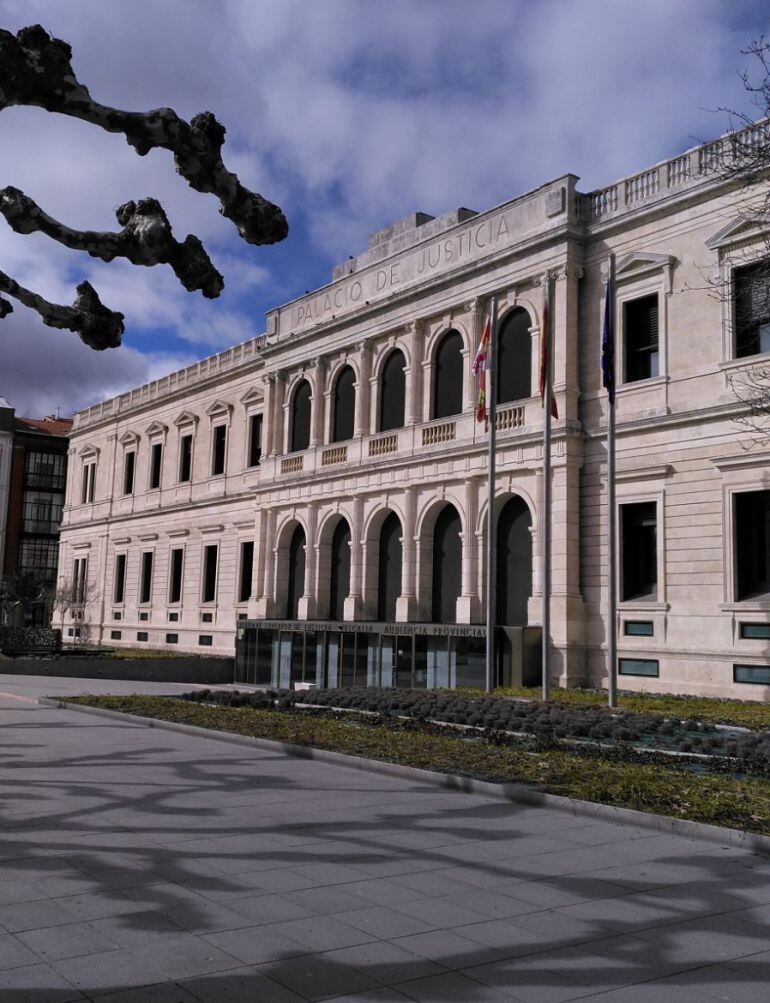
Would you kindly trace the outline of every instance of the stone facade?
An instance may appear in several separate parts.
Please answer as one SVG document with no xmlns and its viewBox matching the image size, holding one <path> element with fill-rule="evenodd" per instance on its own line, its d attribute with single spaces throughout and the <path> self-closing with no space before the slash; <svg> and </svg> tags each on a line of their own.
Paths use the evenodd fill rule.
<svg viewBox="0 0 770 1003">
<path fill-rule="evenodd" d="M 527 588 L 526 623 L 539 624 L 543 413 L 536 390 L 545 277 L 553 277 L 554 385 L 560 414 L 552 430 L 551 672 L 560 685 L 606 682 L 606 397 L 598 365 L 607 253 L 617 260 L 617 490 L 621 592 L 617 614 L 622 688 L 766 698 L 770 596 L 761 590 L 769 560 L 770 529 L 759 546 L 766 570 L 739 568 L 747 531 L 736 524 L 762 511 L 770 490 L 770 453 L 747 445 L 730 379 L 758 360 L 758 354 L 736 356 L 735 270 L 768 254 L 764 232 L 750 210 L 751 192 L 735 190 L 719 173 L 721 139 L 586 196 L 569 174 L 485 213 L 462 209 L 435 219 L 418 213 L 371 237 L 368 251 L 336 269 L 330 285 L 267 313 L 266 335 L 75 415 L 59 571 L 67 577 L 81 557 L 98 589 L 88 614 L 102 641 L 231 652 L 239 619 L 333 620 L 334 533 L 343 518 L 351 534 L 342 621 L 377 622 L 382 611 L 382 527 L 393 512 L 401 527 L 400 586 L 392 621 L 411 624 L 435 621 L 435 545 L 441 513 L 451 504 L 459 517 L 460 556 L 455 583 L 454 623 L 481 624 L 485 602 L 486 432 L 475 420 L 476 384 L 472 364 L 492 297 L 497 299 L 500 322 L 516 328 L 507 360 L 511 384 L 527 388 L 499 405 L 496 507 L 521 498 L 532 543 L 510 575 L 510 590 Z M 450 331 L 458 332 L 462 371 L 461 398 L 450 415 L 437 398 L 441 347 Z M 403 354 L 403 421 L 390 422 L 386 403 L 394 350 Z M 349 434 L 339 437 L 340 373 L 349 366 L 354 374 Z M 192 436 L 190 480 L 181 479 L 183 436 Z M 303 579 L 296 593 L 297 527 L 303 540 Z M 85 486 L 86 465 L 96 464 L 92 500 Z M 256 415 L 263 415 L 259 457 L 255 451 Z"/>
</svg>

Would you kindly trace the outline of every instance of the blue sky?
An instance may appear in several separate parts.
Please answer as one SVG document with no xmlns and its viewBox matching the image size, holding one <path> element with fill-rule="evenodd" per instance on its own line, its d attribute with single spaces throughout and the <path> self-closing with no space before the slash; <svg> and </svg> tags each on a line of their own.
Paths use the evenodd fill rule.
<svg viewBox="0 0 770 1003">
<path fill-rule="evenodd" d="M 738 73 L 752 64 L 740 51 L 770 28 L 766 5 L 733 0 L 387 0 L 91 0 L 0 0 L 0 26 L 12 30 L 37 22 L 72 45 L 75 71 L 97 100 L 135 111 L 168 105 L 186 117 L 211 109 L 228 128 L 224 159 L 244 183 L 284 207 L 291 231 L 285 243 L 263 249 L 242 244 L 212 197 L 193 193 L 174 172 L 170 154 L 159 150 L 139 159 L 121 137 L 36 109 L 6 109 L 0 117 L 3 183 L 22 188 L 60 220 L 81 228 L 117 229 L 113 208 L 132 197 L 159 196 L 181 240 L 189 231 L 200 235 L 227 285 L 215 302 L 184 292 L 166 266 L 149 269 L 93 261 L 39 236 L 18 236 L 0 220 L 0 269 L 56 302 L 71 303 L 79 279 L 90 278 L 106 304 L 127 315 L 123 348 L 94 354 L 68 332 L 50 331 L 22 306 L 0 324 L 0 390 L 21 414 L 68 413 L 263 332 L 265 311 L 329 281 L 333 265 L 366 249 L 368 234 L 417 209 L 436 215 L 462 205 L 481 211 L 569 171 L 580 176 L 579 190 L 588 191 L 722 133 L 729 125 L 723 106 L 753 114 Z"/>
</svg>

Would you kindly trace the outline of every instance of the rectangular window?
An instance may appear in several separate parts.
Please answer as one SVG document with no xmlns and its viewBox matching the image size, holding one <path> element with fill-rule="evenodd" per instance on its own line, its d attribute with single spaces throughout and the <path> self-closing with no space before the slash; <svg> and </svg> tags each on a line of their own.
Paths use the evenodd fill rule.
<svg viewBox="0 0 770 1003">
<path fill-rule="evenodd" d="M 734 683 L 740 683 L 770 685 L 770 666 L 744 665 L 735 664 L 733 667 Z"/>
<path fill-rule="evenodd" d="M 18 571 L 30 572 L 47 582 L 54 580 L 57 572 L 59 544 L 58 539 L 44 538 L 25 538 L 20 541 Z"/>
<path fill-rule="evenodd" d="M 658 294 L 653 294 L 623 304 L 623 322 L 625 357 L 625 382 L 630 383 L 659 376 L 659 359 Z"/>
<path fill-rule="evenodd" d="M 25 490 L 23 494 L 23 533 L 37 533 L 53 534 L 58 533 L 62 516 L 63 496 L 58 493 L 36 490 Z"/>
<path fill-rule="evenodd" d="M 649 677 L 659 677 L 659 664 L 658 660 L 620 658 L 618 664 L 618 670 L 620 675 L 640 676 Z"/>
<path fill-rule="evenodd" d="M 210 612 L 203 612 L 200 618 L 202 623 L 213 623 L 213 614 Z"/>
<path fill-rule="evenodd" d="M 122 619 L 122 613 L 119 611 L 114 611 L 112 615 L 114 620 L 118 621 Z"/>
<path fill-rule="evenodd" d="M 110 634 L 111 640 L 120 640 L 122 637 L 122 630 L 111 630 Z"/>
<path fill-rule="evenodd" d="M 75 558 L 73 566 L 73 602 L 79 604 L 85 602 L 87 581 L 87 557 L 82 558 Z"/>
<path fill-rule="evenodd" d="M 124 602 L 125 590 L 126 570 L 127 556 L 124 552 L 116 555 L 115 564 L 114 589 L 114 603 L 121 604 Z"/>
<path fill-rule="evenodd" d="M 735 354 L 739 358 L 770 352 L 770 258 L 751 265 L 736 269 L 734 276 Z"/>
<path fill-rule="evenodd" d="M 198 641 L 199 646 L 212 646 L 213 642 L 213 637 L 210 635 L 200 634 Z"/>
<path fill-rule="evenodd" d="M 169 612 L 168 617 L 169 622 L 179 622 L 179 612 Z"/>
<path fill-rule="evenodd" d="M 249 467 L 260 466 L 261 459 L 262 421 L 263 419 L 262 414 L 255 414 L 250 416 L 249 427 Z"/>
<path fill-rule="evenodd" d="M 213 602 L 216 597 L 217 565 L 218 551 L 218 545 L 208 545 L 204 547 L 203 565 L 202 598 L 202 602 Z"/>
<path fill-rule="evenodd" d="M 621 579 L 621 601 L 641 599 L 656 600 L 657 596 L 657 506 L 655 501 L 620 505 Z"/>
<path fill-rule="evenodd" d="M 139 620 L 143 622 L 145 622 L 149 620 L 149 614 L 146 612 L 140 612 L 139 615 Z"/>
<path fill-rule="evenodd" d="M 740 625 L 740 639 L 770 640 L 770 623 L 742 623 Z"/>
<path fill-rule="evenodd" d="M 138 631 L 136 636 L 137 642 L 148 642 L 148 632 L 144 631 Z"/>
<path fill-rule="evenodd" d="M 183 567 L 183 560 L 184 552 L 183 548 L 175 548 L 171 550 L 170 560 L 169 583 L 169 596 L 168 601 L 171 603 L 177 603 L 181 601 L 182 593 Z"/>
<path fill-rule="evenodd" d="M 736 600 L 770 596 L 770 491 L 738 492 L 734 497 L 734 527 L 736 582 Z"/>
<path fill-rule="evenodd" d="M 653 636 L 654 632 L 652 621 L 624 621 L 624 634 L 627 636 Z"/>
<path fill-rule="evenodd" d="M 148 603 L 151 601 L 152 587 L 153 563 L 153 551 L 147 551 L 142 553 L 141 564 L 140 589 L 140 603 Z"/>
<path fill-rule="evenodd" d="M 151 448 L 150 469 L 150 480 L 149 489 L 159 489 L 161 481 L 162 457 L 163 447 L 161 442 L 153 443 Z"/>
<path fill-rule="evenodd" d="M 193 438 L 192 434 L 187 434 L 180 437 L 179 482 L 184 483 L 191 481 L 192 461 L 192 444 Z"/>
<path fill-rule="evenodd" d="M 251 598 L 254 545 L 254 541 L 246 541 L 241 544 L 240 572 L 238 598 L 238 602 L 246 602 Z"/>
<path fill-rule="evenodd" d="M 227 430 L 227 425 L 221 424 L 213 427 L 212 463 L 211 475 L 219 475 L 224 473 L 225 469 L 226 442 Z"/>
<path fill-rule="evenodd" d="M 135 451 L 129 451 L 125 454 L 124 461 L 123 494 L 128 495 L 132 494 L 134 489 Z"/>
<path fill-rule="evenodd" d="M 96 467 L 95 462 L 85 463 L 82 469 L 82 481 L 81 502 L 84 504 L 93 502 L 94 498 L 95 473 Z"/>
<path fill-rule="evenodd" d="M 179 639 L 178 633 L 166 633 L 166 644 L 177 644 Z"/>
<path fill-rule="evenodd" d="M 31 487 L 47 488 L 57 490 L 64 490 L 66 475 L 66 455 L 57 453 L 27 452 L 25 463 L 25 484 Z"/>
</svg>

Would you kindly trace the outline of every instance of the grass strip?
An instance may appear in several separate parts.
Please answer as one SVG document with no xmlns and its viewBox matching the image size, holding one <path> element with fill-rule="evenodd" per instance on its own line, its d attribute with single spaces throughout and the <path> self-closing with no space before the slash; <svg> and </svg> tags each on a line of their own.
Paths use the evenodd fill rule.
<svg viewBox="0 0 770 1003">
<path fill-rule="evenodd" d="M 560 751 L 538 752 L 469 741 L 449 736 L 422 733 L 397 726 L 360 725 L 353 720 L 250 708 L 215 707 L 154 696 L 86 696 L 68 698 L 68 702 L 242 735 L 264 738 L 496 782 L 528 783 L 540 790 L 568 797 L 770 835 L 770 787 L 766 780 L 740 779 L 725 776 L 695 775 L 662 765 L 616 762 Z"/>
</svg>

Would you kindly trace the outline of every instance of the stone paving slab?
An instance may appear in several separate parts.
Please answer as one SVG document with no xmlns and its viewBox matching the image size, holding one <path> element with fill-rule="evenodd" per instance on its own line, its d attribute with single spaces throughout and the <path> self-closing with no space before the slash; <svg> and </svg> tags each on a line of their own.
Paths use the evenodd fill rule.
<svg viewBox="0 0 770 1003">
<path fill-rule="evenodd" d="M 609 1003 L 770 1000 L 770 860 L 740 849 L 498 799 L 477 793 L 439 789 L 415 777 L 387 775 L 186 734 L 36 705 L 37 696 L 97 692 L 180 692 L 189 687 L 159 684 L 4 676 L 0 680 L 0 1003 L 68 1003 L 79 999 L 112 1003 L 285 1003 L 329 999 L 353 1003 L 397 1001 L 549 1001 L 592 999 Z"/>
</svg>

